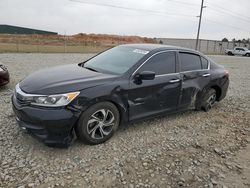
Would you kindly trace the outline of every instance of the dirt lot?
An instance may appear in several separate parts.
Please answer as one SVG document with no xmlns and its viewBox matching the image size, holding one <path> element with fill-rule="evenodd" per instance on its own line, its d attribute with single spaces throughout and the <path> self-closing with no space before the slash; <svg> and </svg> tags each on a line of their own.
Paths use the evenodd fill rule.
<svg viewBox="0 0 250 188">
<path fill-rule="evenodd" d="M 95 146 L 89 146 L 76 141 L 69 149 L 58 149 L 46 147 L 35 139 L 18 128 L 12 111 L 10 97 L 16 83 L 35 70 L 55 65 L 79 62 L 91 55 L 75 54 L 0 54 L 0 61 L 8 67 L 12 78 L 11 83 L 7 86 L 0 89 L 0 187 L 112 187 L 192 187 L 250 187 L 250 67 L 250 58 L 240 57 L 212 56 L 210 57 L 225 66 L 230 72 L 231 83 L 227 97 L 209 112 L 188 111 L 184 113 L 168 116 L 121 127 L 113 138 L 104 144 Z"/>
</svg>

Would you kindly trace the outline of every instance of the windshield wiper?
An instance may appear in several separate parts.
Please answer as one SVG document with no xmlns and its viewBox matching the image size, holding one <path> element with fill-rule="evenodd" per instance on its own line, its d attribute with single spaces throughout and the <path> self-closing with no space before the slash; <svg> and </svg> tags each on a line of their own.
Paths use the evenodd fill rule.
<svg viewBox="0 0 250 188">
<path fill-rule="evenodd" d="M 94 69 L 89 67 L 86 67 L 82 66 L 85 68 L 92 71 L 97 72 L 98 72 L 98 71 Z"/>
</svg>

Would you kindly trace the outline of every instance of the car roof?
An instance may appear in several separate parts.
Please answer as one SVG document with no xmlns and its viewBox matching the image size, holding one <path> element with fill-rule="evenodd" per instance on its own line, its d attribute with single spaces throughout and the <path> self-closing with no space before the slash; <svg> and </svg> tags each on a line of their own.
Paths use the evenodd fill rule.
<svg viewBox="0 0 250 188">
<path fill-rule="evenodd" d="M 136 48 L 144 50 L 151 51 L 156 50 L 154 51 L 160 50 L 158 51 L 163 50 L 180 50 L 192 52 L 201 54 L 199 52 L 192 49 L 175 46 L 169 45 L 156 44 L 146 43 L 139 43 L 137 44 L 124 44 L 120 46 L 125 46 L 129 47 Z"/>
</svg>

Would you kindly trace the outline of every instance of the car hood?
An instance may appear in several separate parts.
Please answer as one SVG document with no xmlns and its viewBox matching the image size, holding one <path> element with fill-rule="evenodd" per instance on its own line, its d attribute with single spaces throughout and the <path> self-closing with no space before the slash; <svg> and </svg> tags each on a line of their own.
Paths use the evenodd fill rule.
<svg viewBox="0 0 250 188">
<path fill-rule="evenodd" d="M 35 72 L 27 77 L 19 83 L 20 88 L 25 92 L 31 94 L 38 94 L 45 95 L 65 93 L 70 92 L 79 91 L 88 88 L 93 87 L 107 83 L 113 81 L 118 75 L 113 75 L 100 73 L 89 70 L 80 66 L 73 64 L 69 64 L 71 65 L 66 65 L 48 68 Z"/>
</svg>

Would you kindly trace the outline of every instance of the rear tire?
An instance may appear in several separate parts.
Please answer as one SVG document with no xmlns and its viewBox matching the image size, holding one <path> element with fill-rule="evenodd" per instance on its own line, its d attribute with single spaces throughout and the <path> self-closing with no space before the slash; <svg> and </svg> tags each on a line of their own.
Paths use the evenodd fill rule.
<svg viewBox="0 0 250 188">
<path fill-rule="evenodd" d="M 213 88 L 209 89 L 207 93 L 204 96 L 202 100 L 202 102 L 201 109 L 205 111 L 206 112 L 208 112 L 214 105 L 216 101 L 216 93 L 215 89 L 211 89 Z"/>
<path fill-rule="evenodd" d="M 98 103 L 92 106 L 83 113 L 80 118 L 76 127 L 76 134 L 79 139 L 85 143 L 88 144 L 94 145 L 103 143 L 112 137 L 114 133 L 117 129 L 119 125 L 120 121 L 120 115 L 118 110 L 115 105 L 109 102 L 101 102 L 103 103 Z"/>
</svg>

